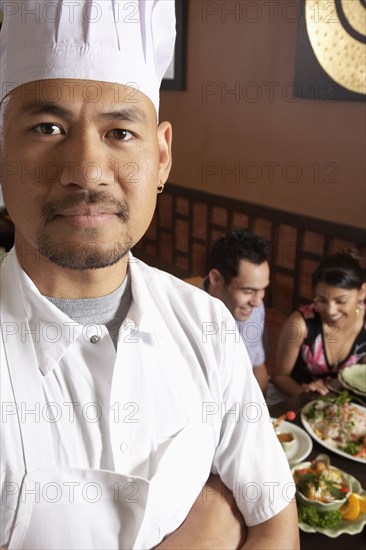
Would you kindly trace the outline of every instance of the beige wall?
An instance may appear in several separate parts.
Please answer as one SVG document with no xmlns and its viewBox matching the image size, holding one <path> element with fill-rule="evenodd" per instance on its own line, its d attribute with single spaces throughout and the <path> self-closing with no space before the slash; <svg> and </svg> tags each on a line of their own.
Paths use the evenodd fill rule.
<svg viewBox="0 0 366 550">
<path fill-rule="evenodd" d="M 239 22 L 225 11 L 239 2 L 189 0 L 187 32 L 187 90 L 183 92 L 161 92 L 161 119 L 171 120 L 174 128 L 174 164 L 170 179 L 172 183 L 340 223 L 362 227 L 366 225 L 365 154 L 365 103 L 352 101 L 332 102 L 309 100 L 292 100 L 291 84 L 294 80 L 297 28 L 296 1 L 279 0 L 279 2 L 256 0 L 261 10 L 253 11 L 253 2 L 241 0 Z M 236 89 L 240 91 L 238 96 L 225 94 L 225 90 Z M 275 5 L 272 18 L 269 9 L 270 3 Z M 258 14 L 259 21 L 250 23 Z M 207 13 L 218 10 L 212 16 Z"/>
</svg>

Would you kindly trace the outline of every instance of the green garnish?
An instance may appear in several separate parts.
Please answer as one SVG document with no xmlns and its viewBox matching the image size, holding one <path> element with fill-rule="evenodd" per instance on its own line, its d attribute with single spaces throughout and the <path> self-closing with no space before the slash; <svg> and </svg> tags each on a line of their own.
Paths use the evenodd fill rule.
<svg viewBox="0 0 366 550">
<path fill-rule="evenodd" d="M 339 500 L 343 499 L 345 494 L 342 489 L 344 486 L 340 484 L 340 482 L 329 479 L 324 475 L 320 475 L 310 470 L 308 473 L 302 474 L 295 474 L 296 484 L 297 489 L 305 496 L 309 498 L 308 492 L 313 486 L 316 491 L 322 486 L 323 493 L 327 491 L 330 497 L 323 501 L 328 502 L 332 500 Z M 319 499 L 312 498 L 312 500 L 317 500 Z"/>
<path fill-rule="evenodd" d="M 342 405 L 346 403 L 351 401 L 351 398 L 348 392 L 349 391 L 344 390 L 334 399 L 334 403 L 338 405 Z"/>
<path fill-rule="evenodd" d="M 333 398 L 327 397 L 325 396 L 319 397 L 305 414 L 305 417 L 311 420 L 315 419 L 319 420 L 325 418 L 326 414 L 326 408 L 319 406 L 319 402 L 324 402 L 327 406 L 332 404 L 336 406 L 333 412 L 334 416 L 342 416 L 341 410 L 337 410 L 337 407 L 342 407 L 346 403 L 350 402 L 351 398 L 347 390 L 341 392 L 337 397 Z"/>
<path fill-rule="evenodd" d="M 323 512 L 319 512 L 315 506 L 303 506 L 299 505 L 298 508 L 298 513 L 299 521 L 306 524 L 316 528 L 334 528 L 338 526 L 342 521 L 342 516 L 339 510 L 327 511 Z"/>
<path fill-rule="evenodd" d="M 352 442 L 343 447 L 342 448 L 343 451 L 353 456 L 357 454 L 361 451 L 362 446 L 362 442 L 360 441 L 359 443 L 355 442 Z"/>
</svg>

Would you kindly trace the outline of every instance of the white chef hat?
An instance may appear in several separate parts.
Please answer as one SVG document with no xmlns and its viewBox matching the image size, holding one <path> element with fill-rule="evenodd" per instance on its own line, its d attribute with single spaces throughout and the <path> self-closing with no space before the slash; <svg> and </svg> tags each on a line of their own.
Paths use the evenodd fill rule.
<svg viewBox="0 0 366 550">
<path fill-rule="evenodd" d="M 173 55 L 175 39 L 175 17 L 174 0 L 0 0 L 0 7 L 3 13 L 3 25 L 0 34 L 1 61 L 0 70 L 0 102 L 12 90 L 20 85 L 38 80 L 58 78 L 95 80 L 123 84 L 136 88 L 150 98 L 158 113 L 159 101 L 159 90 L 161 81 Z"/>
</svg>

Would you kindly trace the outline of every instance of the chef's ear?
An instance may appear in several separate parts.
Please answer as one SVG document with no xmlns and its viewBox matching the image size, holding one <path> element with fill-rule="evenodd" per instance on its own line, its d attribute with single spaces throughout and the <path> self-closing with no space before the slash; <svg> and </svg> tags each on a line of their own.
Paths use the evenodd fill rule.
<svg viewBox="0 0 366 550">
<path fill-rule="evenodd" d="M 168 122 L 161 122 L 157 128 L 157 132 L 159 152 L 159 184 L 165 184 L 168 178 L 170 171 L 172 163 L 172 125 Z"/>
</svg>

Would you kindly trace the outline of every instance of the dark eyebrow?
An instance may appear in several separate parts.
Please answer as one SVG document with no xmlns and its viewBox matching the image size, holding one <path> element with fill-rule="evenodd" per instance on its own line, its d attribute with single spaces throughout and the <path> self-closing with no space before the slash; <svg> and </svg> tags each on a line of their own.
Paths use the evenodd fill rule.
<svg viewBox="0 0 366 550">
<path fill-rule="evenodd" d="M 139 111 L 135 109 L 127 108 L 120 108 L 122 109 L 110 112 L 102 113 L 97 117 L 104 120 L 115 121 L 119 121 L 136 122 L 146 124 L 147 120 L 145 113 Z"/>
<path fill-rule="evenodd" d="M 340 295 L 335 297 L 334 300 L 337 300 L 341 298 L 347 297 L 347 294 L 342 294 Z M 317 292 L 316 291 L 317 296 L 325 300 L 327 300 L 327 298 L 323 296 Z"/>
<path fill-rule="evenodd" d="M 260 289 L 251 287 L 241 287 L 241 290 L 250 291 L 260 291 L 264 289 Z"/>
<path fill-rule="evenodd" d="M 240 290 L 244 290 L 259 291 L 264 290 L 269 286 L 269 282 L 264 288 L 253 287 L 249 286 L 244 286 L 240 287 Z"/>
<path fill-rule="evenodd" d="M 46 114 L 53 114 L 58 116 L 62 116 L 72 118 L 72 112 L 61 106 L 54 103 L 47 103 L 34 101 L 23 105 L 22 110 L 24 113 L 33 115 Z"/>
<path fill-rule="evenodd" d="M 47 114 L 51 114 L 62 117 L 73 118 L 73 112 L 61 106 L 51 102 L 43 102 L 35 101 L 23 105 L 22 109 L 24 113 L 34 115 Z M 121 108 L 121 109 L 109 112 L 101 113 L 98 116 L 99 119 L 111 121 L 121 121 L 134 122 L 146 124 L 148 119 L 144 113 L 132 108 Z"/>
</svg>

